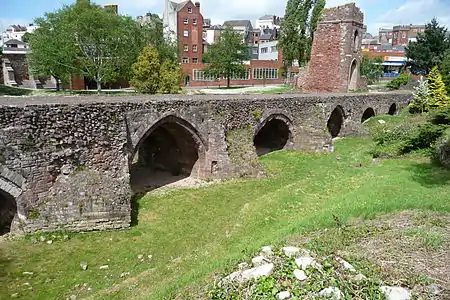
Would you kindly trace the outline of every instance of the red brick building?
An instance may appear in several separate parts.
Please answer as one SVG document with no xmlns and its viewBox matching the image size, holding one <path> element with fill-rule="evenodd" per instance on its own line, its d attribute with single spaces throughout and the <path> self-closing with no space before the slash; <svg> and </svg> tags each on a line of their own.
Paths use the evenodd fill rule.
<svg viewBox="0 0 450 300">
<path fill-rule="evenodd" d="M 177 37 L 180 44 L 180 58 L 182 64 L 198 64 L 202 63 L 203 49 L 203 17 L 200 11 L 200 3 L 198 2 L 186 1 L 178 4 L 177 17 Z"/>
</svg>

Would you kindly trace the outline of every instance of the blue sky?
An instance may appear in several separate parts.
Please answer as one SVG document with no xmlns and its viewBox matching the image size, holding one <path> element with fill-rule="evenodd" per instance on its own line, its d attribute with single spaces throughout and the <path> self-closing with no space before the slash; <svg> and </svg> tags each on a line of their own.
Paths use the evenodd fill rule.
<svg viewBox="0 0 450 300">
<path fill-rule="evenodd" d="M 443 24 L 450 27 L 450 0 L 358 0 L 354 1 L 342 0 L 327 0 L 327 7 L 353 2 L 360 6 L 365 15 L 365 22 L 368 26 L 369 33 L 376 33 L 379 27 L 401 24 L 423 24 L 435 17 Z M 248 19 L 253 21 L 264 14 L 271 14 L 284 15 L 285 0 L 200 0 L 204 17 L 211 18 L 213 24 L 220 24 L 227 19 Z M 71 4 L 76 0 L 0 0 L 0 31 L 12 24 L 26 24 L 31 22 L 34 18 L 42 16 L 46 11 L 53 11 L 61 7 L 65 4 Z M 118 4 L 120 13 L 130 15 L 134 17 L 149 12 L 162 13 L 165 0 L 92 0 L 99 4 Z"/>
</svg>

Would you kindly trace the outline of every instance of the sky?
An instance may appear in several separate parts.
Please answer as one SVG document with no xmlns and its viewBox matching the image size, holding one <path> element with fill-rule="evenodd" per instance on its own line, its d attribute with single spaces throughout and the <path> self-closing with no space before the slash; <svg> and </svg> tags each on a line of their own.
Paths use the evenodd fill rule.
<svg viewBox="0 0 450 300">
<path fill-rule="evenodd" d="M 354 1 L 344 0 L 327 0 L 327 8 L 343 4 L 354 2 L 359 6 L 364 13 L 364 22 L 368 27 L 368 32 L 376 35 L 380 27 L 390 27 L 403 24 L 424 24 L 436 17 L 440 23 L 450 28 L 450 0 L 358 0 Z M 201 10 L 204 18 L 211 18 L 213 24 L 223 24 L 223 20 L 240 19 L 249 19 L 254 23 L 257 18 L 266 14 L 284 15 L 285 4 L 287 0 L 201 0 Z M 32 22 L 34 18 L 43 16 L 45 12 L 57 10 L 65 4 L 71 4 L 76 0 L 0 0 L 0 32 L 10 25 L 15 24 L 25 25 Z M 135 17 L 149 12 L 162 14 L 165 0 L 90 0 L 98 4 L 119 4 L 119 13 Z"/>
</svg>

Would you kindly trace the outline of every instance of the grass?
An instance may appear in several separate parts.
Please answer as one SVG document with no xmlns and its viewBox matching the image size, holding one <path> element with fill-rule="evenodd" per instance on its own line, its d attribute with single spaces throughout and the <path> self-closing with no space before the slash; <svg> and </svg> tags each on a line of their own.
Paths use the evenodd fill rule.
<svg viewBox="0 0 450 300">
<path fill-rule="evenodd" d="M 264 89 L 257 91 L 253 91 L 247 93 L 251 94 L 276 94 L 289 92 L 294 90 L 293 89 L 292 86 L 288 85 L 282 85 L 284 86 L 275 87 L 271 89 Z"/>
<path fill-rule="evenodd" d="M 72 295 L 90 299 L 171 299 L 187 286 L 203 281 L 214 272 L 223 272 L 266 244 L 281 243 L 287 238 L 335 226 L 336 218 L 344 223 L 355 218 L 369 219 L 385 213 L 413 209 L 444 212 L 450 212 L 450 172 L 430 164 L 428 159 L 419 156 L 385 160 L 374 165 L 368 152 L 373 146 L 371 139 L 343 139 L 336 142 L 336 153 L 301 153 L 293 151 L 280 151 L 261 157 L 262 163 L 272 175 L 264 179 L 233 180 L 203 188 L 176 190 L 163 194 L 151 194 L 138 200 L 139 213 L 137 225 L 126 231 L 77 234 L 70 236 L 69 240 L 54 238 L 53 244 L 36 242 L 30 237 L 0 244 L 0 300 L 13 294 L 22 299 L 64 299 Z M 439 245 L 439 240 L 423 241 L 433 247 Z M 85 272 L 80 267 L 82 261 L 89 265 Z M 98 269 L 103 265 L 109 265 L 108 269 Z"/>
<path fill-rule="evenodd" d="M 31 94 L 34 91 L 32 90 L 14 87 L 7 86 L 2 84 L 0 84 L 0 96 L 5 96 L 3 95 L 12 96 L 22 96 Z"/>
</svg>

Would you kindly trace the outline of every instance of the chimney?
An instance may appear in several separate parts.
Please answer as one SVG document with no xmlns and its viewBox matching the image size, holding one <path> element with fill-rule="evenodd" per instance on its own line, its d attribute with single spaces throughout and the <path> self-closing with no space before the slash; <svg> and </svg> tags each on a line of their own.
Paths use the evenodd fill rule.
<svg viewBox="0 0 450 300">
<path fill-rule="evenodd" d="M 198 8 L 200 8 L 200 3 L 198 0 L 196 3 L 195 1 L 195 6 Z"/>
</svg>

